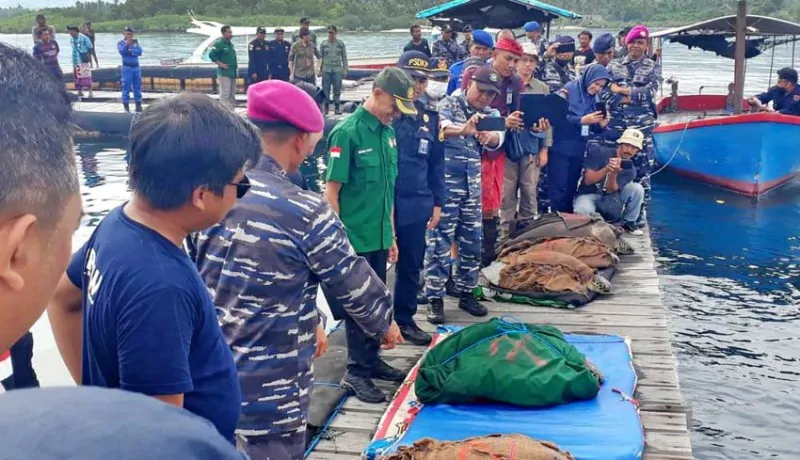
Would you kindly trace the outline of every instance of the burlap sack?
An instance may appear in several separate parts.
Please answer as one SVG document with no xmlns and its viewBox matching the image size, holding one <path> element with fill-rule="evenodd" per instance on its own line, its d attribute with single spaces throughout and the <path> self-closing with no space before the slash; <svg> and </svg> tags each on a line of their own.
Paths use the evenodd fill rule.
<svg viewBox="0 0 800 460">
<path fill-rule="evenodd" d="M 518 254 L 531 251 L 551 251 L 572 256 L 592 268 L 606 268 L 617 265 L 619 261 L 618 255 L 614 254 L 613 249 L 594 237 L 552 237 L 535 240 L 529 240 L 521 241 L 504 249 L 499 255 L 498 259 L 512 253 Z"/>
<path fill-rule="evenodd" d="M 494 434 L 486 436 L 470 438 L 455 442 L 442 442 L 429 438 L 422 439 L 409 446 L 400 447 L 397 452 L 388 456 L 383 460 L 574 460 L 573 456 L 567 452 L 561 450 L 553 443 L 538 441 L 523 435 L 504 435 Z"/>
<path fill-rule="evenodd" d="M 498 286 L 504 289 L 521 292 L 573 292 L 585 295 L 588 289 L 588 283 L 594 278 L 594 270 L 579 260 L 571 256 L 551 251 L 523 251 L 522 253 L 510 252 L 498 258 L 498 261 L 508 265 L 501 270 Z"/>
</svg>

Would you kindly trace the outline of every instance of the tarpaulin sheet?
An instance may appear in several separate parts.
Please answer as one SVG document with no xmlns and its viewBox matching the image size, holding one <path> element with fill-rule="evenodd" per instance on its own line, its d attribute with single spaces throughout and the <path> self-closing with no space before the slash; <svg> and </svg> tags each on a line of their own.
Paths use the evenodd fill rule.
<svg viewBox="0 0 800 460">
<path fill-rule="evenodd" d="M 581 335 L 567 334 L 566 339 L 598 366 L 606 380 L 595 400 L 577 402 L 545 409 L 528 409 L 499 404 L 443 405 L 424 405 L 400 440 L 398 445 L 410 445 L 417 440 L 428 437 L 444 441 L 455 441 L 474 436 L 493 434 L 524 434 L 536 439 L 554 442 L 563 450 L 568 451 L 579 460 L 624 460 L 641 458 L 644 446 L 644 436 L 637 408 L 630 401 L 625 401 L 611 389 L 618 388 L 628 395 L 633 395 L 636 384 L 636 376 L 629 347 L 624 338 L 618 336 L 600 335 Z"/>
</svg>

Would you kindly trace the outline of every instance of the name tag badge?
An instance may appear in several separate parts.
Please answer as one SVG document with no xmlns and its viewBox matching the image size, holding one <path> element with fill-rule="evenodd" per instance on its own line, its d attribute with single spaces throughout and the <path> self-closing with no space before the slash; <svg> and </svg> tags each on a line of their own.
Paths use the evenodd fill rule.
<svg viewBox="0 0 800 460">
<path fill-rule="evenodd" d="M 427 156 L 429 153 L 430 147 L 430 143 L 428 139 L 422 138 L 419 142 L 418 153 L 422 156 Z"/>
<path fill-rule="evenodd" d="M 508 91 L 506 97 L 506 103 L 507 105 L 511 105 L 513 101 L 513 92 Z"/>
<path fill-rule="evenodd" d="M 581 128 L 581 136 L 584 137 L 588 137 L 589 135 L 589 126 L 587 125 L 582 125 Z"/>
</svg>

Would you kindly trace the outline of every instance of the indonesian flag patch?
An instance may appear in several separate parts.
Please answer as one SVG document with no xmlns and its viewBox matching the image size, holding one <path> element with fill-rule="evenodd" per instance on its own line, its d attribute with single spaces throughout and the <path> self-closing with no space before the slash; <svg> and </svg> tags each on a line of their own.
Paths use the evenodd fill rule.
<svg viewBox="0 0 800 460">
<path fill-rule="evenodd" d="M 329 152 L 329 156 L 332 158 L 340 158 L 341 154 L 341 148 L 335 146 L 330 148 Z"/>
</svg>

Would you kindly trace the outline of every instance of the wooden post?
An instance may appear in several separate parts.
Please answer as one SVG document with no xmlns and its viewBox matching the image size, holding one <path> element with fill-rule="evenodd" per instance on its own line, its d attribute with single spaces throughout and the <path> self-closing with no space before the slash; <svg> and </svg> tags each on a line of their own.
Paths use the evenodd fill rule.
<svg viewBox="0 0 800 460">
<path fill-rule="evenodd" d="M 737 5 L 737 12 L 736 27 L 734 85 L 734 113 L 738 115 L 742 113 L 745 75 L 745 53 L 746 37 L 747 7 L 746 0 L 738 0 Z"/>
</svg>

